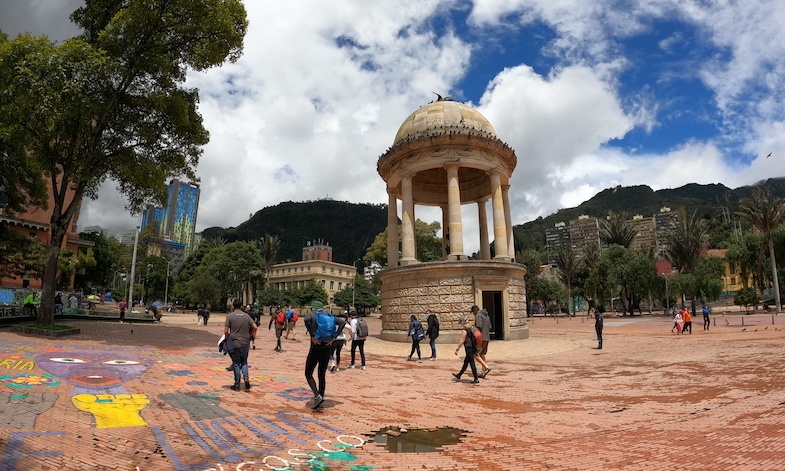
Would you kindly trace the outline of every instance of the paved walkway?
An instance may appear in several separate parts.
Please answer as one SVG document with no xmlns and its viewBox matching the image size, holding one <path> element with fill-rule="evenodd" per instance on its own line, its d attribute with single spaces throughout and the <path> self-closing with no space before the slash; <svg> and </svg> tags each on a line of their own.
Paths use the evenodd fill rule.
<svg viewBox="0 0 785 471">
<path fill-rule="evenodd" d="M 325 410 L 315 413 L 306 406 L 311 396 L 301 373 L 307 348 L 301 324 L 295 341 L 285 340 L 283 353 L 273 352 L 274 336 L 265 323 L 250 357 L 252 390 L 239 392 L 230 390 L 231 374 L 223 370 L 229 361 L 214 348 L 222 328 L 223 315 L 212 315 L 208 326 L 197 326 L 193 314 L 166 314 L 162 324 L 122 324 L 106 321 L 67 321 L 83 330 L 80 335 L 48 340 L 0 328 L 0 470 L 252 470 L 277 469 L 348 470 L 514 470 L 525 469 L 592 470 L 778 470 L 785 469 L 785 316 L 718 316 L 710 330 L 703 332 L 699 315 L 692 335 L 672 335 L 669 318 L 606 318 L 604 350 L 596 350 L 592 319 L 538 318 L 530 322 L 531 339 L 490 344 L 489 358 L 494 369 L 479 386 L 450 381 L 462 362 L 450 345 L 438 345 L 439 361 L 405 362 L 410 345 L 385 342 L 373 337 L 367 341 L 368 367 L 329 374 Z M 463 431 L 459 442 L 433 452 L 392 453 L 372 438 L 386 427 L 433 430 L 449 426 Z M 381 330 L 378 318 L 369 320 L 372 336 Z M 341 363 L 348 365 L 348 352 L 344 350 Z"/>
</svg>

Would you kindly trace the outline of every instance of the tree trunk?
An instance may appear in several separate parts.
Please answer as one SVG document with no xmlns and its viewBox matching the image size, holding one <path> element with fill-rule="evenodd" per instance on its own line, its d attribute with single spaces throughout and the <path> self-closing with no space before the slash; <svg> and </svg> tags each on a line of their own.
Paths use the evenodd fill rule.
<svg viewBox="0 0 785 471">
<path fill-rule="evenodd" d="M 51 238 L 48 249 L 48 255 L 42 281 L 42 298 L 40 303 L 36 320 L 36 324 L 40 326 L 48 326 L 54 324 L 54 300 L 56 288 L 58 267 L 58 262 L 62 244 L 66 234 L 67 223 L 62 224 L 62 216 L 50 224 Z"/>
<path fill-rule="evenodd" d="M 781 311 L 781 302 L 777 270 L 774 245 L 773 238 L 769 236 L 768 240 L 768 244 L 770 256 L 773 284 L 773 288 L 776 306 L 776 312 L 778 315 Z"/>
</svg>

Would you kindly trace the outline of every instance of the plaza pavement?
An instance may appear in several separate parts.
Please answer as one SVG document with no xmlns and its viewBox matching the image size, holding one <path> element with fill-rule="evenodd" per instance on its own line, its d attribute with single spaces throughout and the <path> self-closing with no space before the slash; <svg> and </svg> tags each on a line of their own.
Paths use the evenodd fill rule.
<svg viewBox="0 0 785 471">
<path fill-rule="evenodd" d="M 490 343 L 489 358 L 493 371 L 478 386 L 450 381 L 462 362 L 452 345 L 437 345 L 439 361 L 406 362 L 409 345 L 381 341 L 379 317 L 368 319 L 372 336 L 367 342 L 368 370 L 351 369 L 328 375 L 325 409 L 317 413 L 306 407 L 311 396 L 302 373 L 307 348 L 302 322 L 298 323 L 297 341 L 284 340 L 284 353 L 273 352 L 274 335 L 265 321 L 250 356 L 252 390 L 233 392 L 228 359 L 215 348 L 225 316 L 213 314 L 207 326 L 197 326 L 193 314 L 165 314 L 162 324 L 77 320 L 64 322 L 82 329 L 79 335 L 52 339 L 14 333 L 9 327 L 0 328 L 0 470 L 255 470 L 270 469 L 357 470 L 780 470 L 785 469 L 785 316 L 718 314 L 709 332 L 702 331 L 700 314 L 695 321 L 693 335 L 673 335 L 668 317 L 605 318 L 604 350 L 597 350 L 592 318 L 539 318 L 530 320 L 530 339 Z M 415 429 L 457 428 L 464 431 L 460 442 L 428 453 L 392 453 L 371 439 L 384 427 Z M 344 348 L 341 365 L 348 366 L 349 352 Z M 423 343 L 424 358 L 431 349 Z"/>
</svg>

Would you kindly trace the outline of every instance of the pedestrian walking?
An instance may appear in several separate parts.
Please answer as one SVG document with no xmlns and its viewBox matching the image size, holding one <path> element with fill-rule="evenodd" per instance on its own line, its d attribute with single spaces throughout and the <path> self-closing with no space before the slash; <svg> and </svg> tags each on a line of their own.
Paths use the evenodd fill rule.
<svg viewBox="0 0 785 471">
<path fill-rule="evenodd" d="M 707 305 L 703 305 L 702 311 L 703 317 L 703 329 L 705 330 L 709 330 L 710 325 L 709 308 Z"/>
<path fill-rule="evenodd" d="M 677 331 L 677 335 L 681 335 L 682 334 L 683 324 L 683 320 L 681 312 L 676 312 L 674 318 L 674 324 Z M 673 333 L 673 328 L 672 331 Z"/>
<path fill-rule="evenodd" d="M 340 371 L 341 357 L 341 351 L 347 340 L 347 339 L 352 338 L 352 333 L 349 325 L 343 315 L 339 316 L 344 322 L 344 329 L 340 331 L 337 337 L 332 341 L 331 348 L 330 365 L 329 370 L 332 372 Z M 349 335 L 347 337 L 347 330 Z"/>
<path fill-rule="evenodd" d="M 227 314 L 224 326 L 224 332 L 227 342 L 227 349 L 232 360 L 232 364 L 234 372 L 234 385 L 230 388 L 238 392 L 241 388 L 240 384 L 241 375 L 244 380 L 246 390 L 250 389 L 251 385 L 249 381 L 248 358 L 251 340 L 256 335 L 257 327 L 249 315 L 240 309 L 242 305 L 240 300 L 233 300 L 231 312 Z"/>
<path fill-rule="evenodd" d="M 55 296 L 54 301 L 55 316 L 62 316 L 63 312 L 63 302 L 61 294 L 58 291 Z"/>
<path fill-rule="evenodd" d="M 273 316 L 272 314 L 270 321 L 268 325 L 268 330 L 272 329 L 273 324 L 275 325 L 276 345 L 274 351 L 278 352 L 282 352 L 281 337 L 285 329 L 285 314 L 283 310 L 282 306 L 278 306 L 277 311 Z"/>
<path fill-rule="evenodd" d="M 478 306 L 473 305 L 471 311 L 475 316 L 475 327 L 480 330 L 482 337 L 482 345 L 476 348 L 475 352 L 477 359 L 483 367 L 483 371 L 480 377 L 484 379 L 491 370 L 491 369 L 487 362 L 486 357 L 488 346 L 490 339 L 491 321 L 486 309 L 479 310 Z"/>
<path fill-rule="evenodd" d="M 285 336 L 288 340 L 291 335 L 291 340 L 295 340 L 296 329 L 295 329 L 299 316 L 297 312 L 290 306 L 286 313 L 286 324 L 287 328 Z"/>
<path fill-rule="evenodd" d="M 426 336 L 421 323 L 417 318 L 416 315 L 411 315 L 407 337 L 411 337 L 412 341 L 412 346 L 411 351 L 407 358 L 407 361 L 411 361 L 414 354 L 416 351 L 418 359 L 417 362 L 422 363 L 420 347 L 419 342 Z"/>
<path fill-rule="evenodd" d="M 464 346 L 465 356 L 463 366 L 457 374 L 453 372 L 454 381 L 460 381 L 461 377 L 467 368 L 470 367 L 474 379 L 469 384 L 479 385 L 479 381 L 475 361 L 475 337 L 471 329 L 466 326 L 466 318 L 462 316 L 457 320 L 462 330 L 461 338 L 454 352 L 457 357 L 460 346 Z"/>
<path fill-rule="evenodd" d="M 595 311 L 595 329 L 597 337 L 598 343 L 598 349 L 602 349 L 603 343 L 603 338 L 602 334 L 604 323 L 603 314 L 604 316 L 604 308 L 600 307 Z"/>
<path fill-rule="evenodd" d="M 351 348 L 351 363 L 349 368 L 355 368 L 355 351 L 359 348 L 362 370 L 366 370 L 366 359 L 364 351 L 365 342 L 369 334 L 367 323 L 363 318 L 359 316 L 357 312 L 353 312 L 350 326 L 353 334 Z"/>
<path fill-rule="evenodd" d="M 124 298 L 118 303 L 119 315 L 119 323 L 123 323 L 125 319 L 126 310 L 128 306 L 128 305 Z"/>
<path fill-rule="evenodd" d="M 682 315 L 683 323 L 682 333 L 686 332 L 688 329 L 691 335 L 692 332 L 692 327 L 691 314 L 688 308 L 685 306 L 682 311 Z"/>
<path fill-rule="evenodd" d="M 429 338 L 429 342 L 431 350 L 431 355 L 428 360 L 434 361 L 437 359 L 436 348 L 436 339 L 438 338 L 440 331 L 440 325 L 438 317 L 433 313 L 429 310 L 426 311 L 427 316 L 426 320 L 427 324 L 426 336 Z"/>
<path fill-rule="evenodd" d="M 331 343 L 345 327 L 345 321 L 336 318 L 331 314 L 322 311 L 323 306 L 322 302 L 315 300 L 310 304 L 312 311 L 305 316 L 304 323 L 310 337 L 310 345 L 305 365 L 305 374 L 306 380 L 314 395 L 311 408 L 315 410 L 320 409 L 323 403 L 326 389 L 326 375 L 331 349 Z M 317 371 L 318 383 L 314 380 L 313 375 L 315 368 Z"/>
</svg>

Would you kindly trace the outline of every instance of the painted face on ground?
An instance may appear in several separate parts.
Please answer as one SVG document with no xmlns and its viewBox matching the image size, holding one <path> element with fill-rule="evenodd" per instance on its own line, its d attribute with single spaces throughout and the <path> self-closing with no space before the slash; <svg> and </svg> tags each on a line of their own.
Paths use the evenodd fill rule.
<svg viewBox="0 0 785 471">
<path fill-rule="evenodd" d="M 128 381 L 137 377 L 149 368 L 154 363 L 150 359 L 136 355 L 111 351 L 65 351 L 61 352 L 54 352 L 38 355 L 35 359 L 36 365 L 45 371 L 67 381 L 78 388 L 95 389 L 101 390 L 120 387 Z"/>
</svg>

